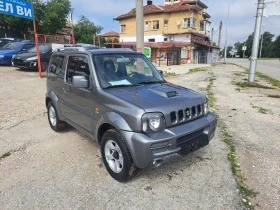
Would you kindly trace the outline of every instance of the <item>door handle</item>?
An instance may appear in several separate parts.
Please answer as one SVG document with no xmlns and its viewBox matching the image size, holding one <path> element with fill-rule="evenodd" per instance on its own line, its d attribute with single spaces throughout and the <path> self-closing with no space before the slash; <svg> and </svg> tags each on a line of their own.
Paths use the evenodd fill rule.
<svg viewBox="0 0 280 210">
<path fill-rule="evenodd" d="M 66 93 L 67 93 L 71 90 L 67 87 L 63 87 L 63 91 Z"/>
</svg>

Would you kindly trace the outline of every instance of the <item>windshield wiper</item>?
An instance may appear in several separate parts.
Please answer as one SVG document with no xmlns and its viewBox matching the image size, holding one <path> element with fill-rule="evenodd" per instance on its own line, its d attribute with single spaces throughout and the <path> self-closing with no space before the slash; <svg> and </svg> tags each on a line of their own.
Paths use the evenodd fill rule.
<svg viewBox="0 0 280 210">
<path fill-rule="evenodd" d="M 138 84 L 155 84 L 162 83 L 165 81 L 146 81 L 137 83 Z"/>
<path fill-rule="evenodd" d="M 106 87 L 103 89 L 107 89 L 121 87 L 126 87 L 139 86 L 138 84 L 121 84 L 119 85 L 114 85 Z"/>
</svg>

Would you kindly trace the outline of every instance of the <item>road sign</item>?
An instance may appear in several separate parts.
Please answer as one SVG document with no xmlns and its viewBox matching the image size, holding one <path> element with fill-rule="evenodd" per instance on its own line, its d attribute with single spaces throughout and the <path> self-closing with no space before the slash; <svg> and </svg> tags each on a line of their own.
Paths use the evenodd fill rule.
<svg viewBox="0 0 280 210">
<path fill-rule="evenodd" d="M 151 58 L 151 48 L 149 47 L 144 47 L 144 54 L 147 58 Z"/>
<path fill-rule="evenodd" d="M 248 50 L 247 49 L 247 46 L 243 46 L 242 49 L 244 51 Z"/>
<path fill-rule="evenodd" d="M 33 6 L 32 3 L 24 1 L 18 0 L 0 0 L 0 13 L 19 17 L 33 20 L 34 18 Z"/>
</svg>

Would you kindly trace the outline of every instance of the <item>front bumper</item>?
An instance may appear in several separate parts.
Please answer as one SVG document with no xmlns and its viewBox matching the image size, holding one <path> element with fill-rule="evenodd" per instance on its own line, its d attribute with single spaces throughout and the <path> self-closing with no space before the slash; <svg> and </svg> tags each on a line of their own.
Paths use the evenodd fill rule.
<svg viewBox="0 0 280 210">
<path fill-rule="evenodd" d="M 0 64 L 3 65 L 9 65 L 11 61 L 11 59 L 12 58 L 8 57 L 4 56 L 6 57 L 1 57 L 0 60 Z"/>
<path fill-rule="evenodd" d="M 208 115 L 190 122 L 170 128 L 166 129 L 162 132 L 149 134 L 139 133 L 125 131 L 121 131 L 122 134 L 127 141 L 130 152 L 135 164 L 139 168 L 145 168 L 152 165 L 153 161 L 161 161 L 165 159 L 165 158 L 174 154 L 187 154 L 209 144 L 210 140 L 214 137 L 217 121 L 215 114 L 209 113 Z"/>
<path fill-rule="evenodd" d="M 21 69 L 36 70 L 37 70 L 37 60 L 28 61 L 24 60 L 16 59 L 12 59 L 12 65 L 15 67 L 17 67 Z"/>
</svg>

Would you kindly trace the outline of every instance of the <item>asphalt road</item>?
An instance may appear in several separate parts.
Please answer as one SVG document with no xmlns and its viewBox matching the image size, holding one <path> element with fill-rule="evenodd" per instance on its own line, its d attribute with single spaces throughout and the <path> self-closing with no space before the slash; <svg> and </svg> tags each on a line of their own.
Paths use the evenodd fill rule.
<svg viewBox="0 0 280 210">
<path fill-rule="evenodd" d="M 258 60 L 257 67 L 257 71 L 258 71 L 271 77 L 276 79 L 280 80 L 280 61 L 277 59 L 273 60 Z M 237 64 L 243 67 L 248 68 L 249 68 L 250 64 L 250 62 L 248 58 L 244 59 L 236 58 L 238 59 L 232 58 L 231 59 L 227 59 L 228 62 Z"/>
</svg>

